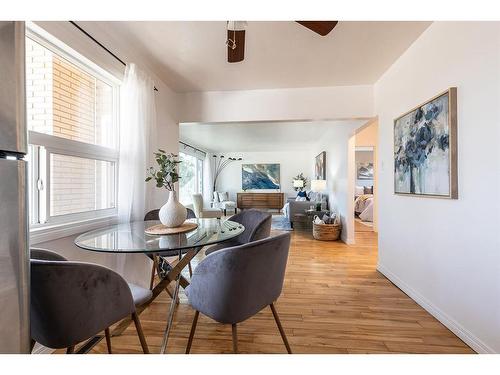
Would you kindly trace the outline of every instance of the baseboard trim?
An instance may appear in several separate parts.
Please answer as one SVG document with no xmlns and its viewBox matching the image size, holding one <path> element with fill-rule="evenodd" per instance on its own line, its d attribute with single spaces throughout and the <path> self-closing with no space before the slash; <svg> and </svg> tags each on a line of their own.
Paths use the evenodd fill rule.
<svg viewBox="0 0 500 375">
<path fill-rule="evenodd" d="M 449 329 L 476 352 L 482 354 L 493 354 L 497 353 L 493 349 L 444 312 L 435 306 L 423 296 L 412 288 L 379 262 L 377 265 L 377 269 L 395 285 L 434 317 Z"/>
</svg>

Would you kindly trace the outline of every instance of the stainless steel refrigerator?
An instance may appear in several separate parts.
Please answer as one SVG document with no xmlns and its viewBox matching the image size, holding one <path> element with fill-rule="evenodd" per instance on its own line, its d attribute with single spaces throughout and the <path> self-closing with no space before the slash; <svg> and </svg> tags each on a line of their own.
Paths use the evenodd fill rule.
<svg viewBox="0 0 500 375">
<path fill-rule="evenodd" d="M 0 353 L 28 353 L 30 346 L 29 311 L 29 261 L 28 228 L 27 171 L 27 163 L 24 159 L 27 152 L 27 143 L 25 85 L 25 22 L 0 21 Z"/>
</svg>

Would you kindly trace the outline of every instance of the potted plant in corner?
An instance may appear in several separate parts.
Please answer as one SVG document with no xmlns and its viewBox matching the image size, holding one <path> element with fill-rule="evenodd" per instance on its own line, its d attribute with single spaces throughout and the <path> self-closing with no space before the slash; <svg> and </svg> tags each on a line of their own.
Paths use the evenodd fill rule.
<svg viewBox="0 0 500 375">
<path fill-rule="evenodd" d="M 159 218 L 162 224 L 170 228 L 177 227 L 183 224 L 187 217 L 187 210 L 178 200 L 177 194 L 175 190 L 175 184 L 180 178 L 177 167 L 181 161 L 177 160 L 177 155 L 172 153 L 167 154 L 164 150 L 160 149 L 154 153 L 158 168 L 150 167 L 146 172 L 150 175 L 145 179 L 146 183 L 153 179 L 156 181 L 156 187 L 166 189 L 170 192 L 168 200 L 161 208 L 159 212 Z"/>
</svg>

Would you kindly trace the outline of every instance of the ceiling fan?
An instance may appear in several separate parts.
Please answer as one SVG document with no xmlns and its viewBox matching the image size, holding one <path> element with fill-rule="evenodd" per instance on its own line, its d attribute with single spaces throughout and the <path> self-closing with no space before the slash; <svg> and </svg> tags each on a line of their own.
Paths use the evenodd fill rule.
<svg viewBox="0 0 500 375">
<path fill-rule="evenodd" d="M 245 40 L 245 30 L 247 23 L 244 21 L 227 21 L 227 39 L 226 43 L 227 47 L 227 58 L 229 63 L 240 62 L 244 60 Z M 339 21 L 294 21 L 301 25 L 322 36 L 325 36 L 333 30 Z"/>
</svg>

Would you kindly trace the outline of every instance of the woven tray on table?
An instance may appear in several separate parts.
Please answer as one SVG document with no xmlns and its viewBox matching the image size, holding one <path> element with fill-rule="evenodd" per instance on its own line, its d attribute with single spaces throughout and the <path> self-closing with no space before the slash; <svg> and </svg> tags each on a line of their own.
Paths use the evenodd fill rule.
<svg viewBox="0 0 500 375">
<path fill-rule="evenodd" d="M 339 239 L 341 231 L 341 224 L 317 224 L 313 222 L 313 237 L 317 240 L 330 241 L 334 241 Z"/>
</svg>

